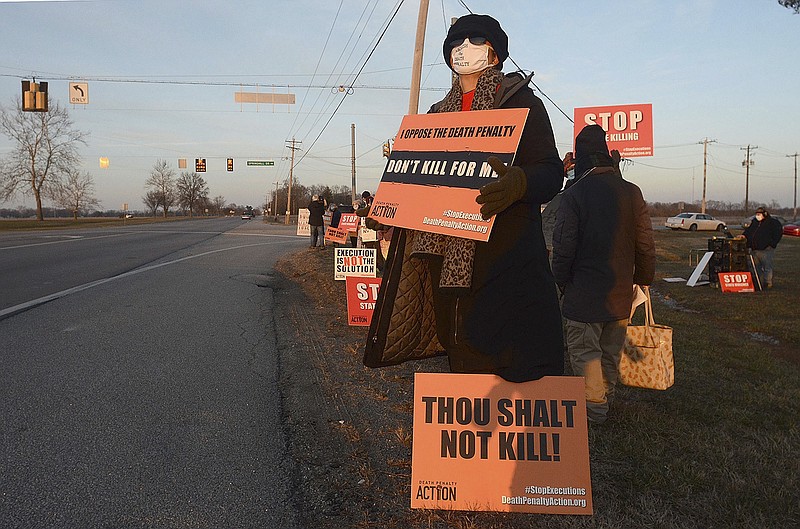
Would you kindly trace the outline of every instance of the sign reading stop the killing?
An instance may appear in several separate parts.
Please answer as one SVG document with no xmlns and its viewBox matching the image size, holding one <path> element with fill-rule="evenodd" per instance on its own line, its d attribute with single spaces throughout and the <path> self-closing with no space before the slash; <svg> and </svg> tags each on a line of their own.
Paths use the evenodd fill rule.
<svg viewBox="0 0 800 529">
<path fill-rule="evenodd" d="M 605 131 L 609 150 L 618 150 L 623 158 L 653 156 L 653 127 L 652 104 L 638 104 L 634 105 L 619 105 L 581 108 L 574 108 L 574 129 L 573 140 L 586 125 L 600 125 Z"/>
</svg>

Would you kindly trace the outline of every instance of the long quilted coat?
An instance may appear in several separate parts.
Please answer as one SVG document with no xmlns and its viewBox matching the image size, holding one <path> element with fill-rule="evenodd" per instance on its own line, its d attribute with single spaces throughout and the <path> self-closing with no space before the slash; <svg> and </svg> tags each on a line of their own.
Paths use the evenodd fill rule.
<svg viewBox="0 0 800 529">
<path fill-rule="evenodd" d="M 448 353 L 452 372 L 495 373 L 508 380 L 518 382 L 563 374 L 563 341 L 561 315 L 542 233 L 541 204 L 548 202 L 562 188 L 563 166 L 557 151 L 549 119 L 541 101 L 527 85 L 530 79 L 517 74 L 505 75 L 495 98 L 494 108 L 530 108 L 514 164 L 523 169 L 528 179 L 525 197 L 497 215 L 489 242 L 477 242 L 471 289 L 458 295 L 437 287 L 442 264 L 436 260 L 412 258 L 410 253 L 412 230 L 395 229 L 365 349 L 364 364 L 371 367 L 381 367 Z"/>
</svg>

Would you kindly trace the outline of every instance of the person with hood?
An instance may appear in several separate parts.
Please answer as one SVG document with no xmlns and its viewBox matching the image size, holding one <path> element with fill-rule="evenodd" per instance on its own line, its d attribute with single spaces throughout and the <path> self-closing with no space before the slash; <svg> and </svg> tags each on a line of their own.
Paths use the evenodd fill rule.
<svg viewBox="0 0 800 529">
<path fill-rule="evenodd" d="M 319 247 L 325 248 L 324 237 L 325 232 L 324 225 L 324 216 L 326 205 L 326 200 L 318 195 L 313 195 L 310 203 L 308 206 L 311 244 L 310 248 L 317 248 L 317 241 L 319 238 Z"/>
<path fill-rule="evenodd" d="M 432 106 L 429 112 L 454 112 L 526 107 L 529 111 L 513 166 L 506 166 L 495 157 L 488 160 L 499 177 L 483 187 L 477 199 L 483 218 L 496 218 L 488 243 L 406 229 L 395 228 L 365 350 L 364 363 L 373 368 L 447 353 L 452 372 L 496 374 L 509 381 L 521 382 L 564 373 L 562 325 L 555 284 L 551 273 L 542 232 L 541 205 L 554 197 L 563 184 L 563 165 L 557 151 L 551 125 L 543 103 L 528 86 L 532 75 L 504 74 L 501 66 L 508 57 L 508 38 L 497 20 L 487 15 L 469 14 L 458 19 L 450 28 L 442 47 L 445 61 L 457 75 L 446 98 Z"/>
<path fill-rule="evenodd" d="M 773 285 L 773 260 L 775 250 L 782 237 L 783 231 L 780 221 L 771 216 L 764 207 L 758 207 L 755 216 L 750 225 L 744 230 L 743 234 L 747 241 L 747 246 L 751 252 L 761 288 L 771 289 Z"/>
<path fill-rule="evenodd" d="M 565 334 L 571 366 L 575 375 L 585 377 L 586 402 L 589 423 L 605 423 L 616 384 L 619 364 L 624 345 L 632 305 L 634 283 L 648 289 L 655 275 L 655 247 L 651 221 L 640 187 L 621 178 L 618 160 L 609 154 L 604 131 L 598 124 L 583 127 L 575 142 L 575 183 L 563 192 L 554 227 L 552 270 L 562 294 L 562 310 L 565 320 Z"/>
</svg>

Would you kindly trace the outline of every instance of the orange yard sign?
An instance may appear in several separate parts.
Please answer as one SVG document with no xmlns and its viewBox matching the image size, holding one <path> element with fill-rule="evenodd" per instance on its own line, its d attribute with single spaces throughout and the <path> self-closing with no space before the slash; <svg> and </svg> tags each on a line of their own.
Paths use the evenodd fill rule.
<svg viewBox="0 0 800 529">
<path fill-rule="evenodd" d="M 356 232 L 358 228 L 359 221 L 359 217 L 353 213 L 348 214 L 342 214 L 340 220 L 339 225 L 339 229 L 350 232 Z"/>
<path fill-rule="evenodd" d="M 325 235 L 324 240 L 344 244 L 347 242 L 348 232 L 344 230 L 334 227 L 328 226 L 325 231 Z"/>
<path fill-rule="evenodd" d="M 493 375 L 416 373 L 414 385 L 414 411 L 411 488 L 411 508 L 591 515 L 593 511 L 583 377 L 547 377 L 526 383 L 512 383 Z"/>
<path fill-rule="evenodd" d="M 718 274 L 720 288 L 722 292 L 755 292 L 754 282 L 753 284 L 752 276 L 750 272 L 723 272 Z"/>
<path fill-rule="evenodd" d="M 381 278 L 371 278 L 347 276 L 346 283 L 348 322 L 349 326 L 369 326 L 371 321 L 377 299 L 378 292 L 381 282 Z"/>
<path fill-rule="evenodd" d="M 479 189 L 498 177 L 487 163 L 489 156 L 495 156 L 508 165 L 512 163 L 525 125 L 528 109 L 502 109 L 498 110 L 406 115 L 403 120 L 374 199 L 369 216 L 383 224 L 483 241 L 488 241 L 494 220 L 484 221 L 480 214 L 480 205 L 475 202 Z"/>
<path fill-rule="evenodd" d="M 646 156 L 653 156 L 653 125 L 652 104 L 637 104 L 579 108 L 574 108 L 574 129 L 573 140 L 586 125 L 599 125 L 606 131 L 606 140 L 609 150 L 618 150 L 623 157 L 628 158 Z"/>
</svg>

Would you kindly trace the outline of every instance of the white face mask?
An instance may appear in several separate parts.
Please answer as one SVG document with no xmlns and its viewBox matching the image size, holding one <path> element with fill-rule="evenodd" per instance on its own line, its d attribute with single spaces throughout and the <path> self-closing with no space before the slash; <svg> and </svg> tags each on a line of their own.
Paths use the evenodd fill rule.
<svg viewBox="0 0 800 529">
<path fill-rule="evenodd" d="M 473 45 L 468 39 L 464 39 L 464 42 L 458 46 L 453 48 L 451 52 L 451 62 L 453 70 L 460 75 L 464 75 L 471 74 L 482 71 L 489 67 L 488 52 L 490 47 L 486 44 L 480 45 Z"/>
</svg>

